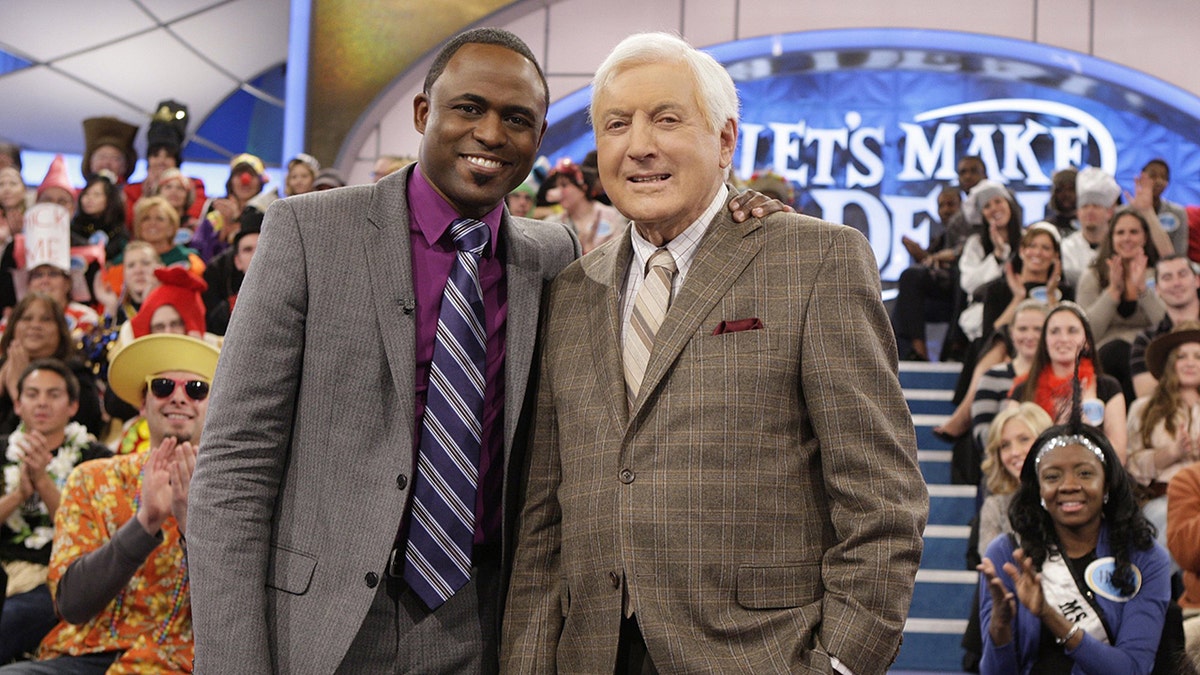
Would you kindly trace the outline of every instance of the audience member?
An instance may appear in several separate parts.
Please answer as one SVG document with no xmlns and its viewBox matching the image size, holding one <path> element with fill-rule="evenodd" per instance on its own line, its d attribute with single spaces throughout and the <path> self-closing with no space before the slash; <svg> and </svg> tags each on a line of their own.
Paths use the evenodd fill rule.
<svg viewBox="0 0 1200 675">
<path fill-rule="evenodd" d="M 52 297 L 38 292 L 29 292 L 16 304 L 0 339 L 0 434 L 11 433 L 20 423 L 14 406 L 19 399 L 20 376 L 33 361 L 46 358 L 54 358 L 67 364 L 80 383 L 79 408 L 72 419 L 85 425 L 91 433 L 96 434 L 102 429 L 101 408 L 94 377 L 90 369 L 77 355 L 62 310 Z"/>
<path fill-rule="evenodd" d="M 23 228 L 24 215 L 27 204 L 27 188 L 18 169 L 11 167 L 0 168 L 0 226 L 0 246 L 7 245 L 15 235 L 21 232 Z"/>
<path fill-rule="evenodd" d="M 238 218 L 248 205 L 264 212 L 277 195 L 271 191 L 264 190 L 264 185 L 270 180 L 261 159 L 247 152 L 234 157 L 231 161 L 230 175 L 226 185 L 227 196 L 213 199 L 204 210 L 205 215 L 197 228 L 190 245 L 206 263 L 228 247 L 239 227 Z"/>
<path fill-rule="evenodd" d="M 372 181 L 376 182 L 385 177 L 415 162 L 416 158 L 404 156 L 390 155 L 381 155 L 377 159 L 373 166 L 372 175 Z"/>
<path fill-rule="evenodd" d="M 1168 504 L 1166 495 L 1169 481 L 1183 468 L 1200 459 L 1200 321 L 1186 321 L 1179 324 L 1170 332 L 1157 337 L 1146 348 L 1146 366 L 1158 382 L 1152 395 L 1136 399 L 1130 407 L 1128 418 L 1129 455 L 1127 465 L 1131 477 L 1148 491 L 1147 500 L 1143 505 L 1143 513 L 1157 530 L 1159 542 L 1166 546 Z"/>
<path fill-rule="evenodd" d="M 195 250 L 176 243 L 176 234 L 179 229 L 178 213 L 163 197 L 145 197 L 139 201 L 135 211 L 134 238 L 149 243 L 154 249 L 165 266 L 176 266 L 183 267 L 196 274 L 202 274 L 205 265 Z"/>
<path fill-rule="evenodd" d="M 1165 308 L 1158 295 L 1149 289 L 1147 281 L 1152 279 L 1159 254 L 1151 241 L 1149 225 L 1143 216 L 1135 210 L 1123 208 L 1115 212 L 1110 222 L 1107 233 L 1089 270 L 1082 275 L 1078 295 L 1080 305 L 1084 307 L 1097 339 L 1098 355 L 1106 373 L 1116 377 L 1121 384 L 1128 400 L 1132 400 L 1134 393 L 1129 371 L 1131 343 L 1140 333 L 1157 325 L 1165 317 Z"/>
<path fill-rule="evenodd" d="M 1178 599 L 1184 619 L 1184 627 L 1189 654 L 1196 657 L 1200 651 L 1200 463 L 1194 463 L 1179 470 L 1167 485 L 1167 540 L 1170 554 L 1182 570 L 1183 593 Z M 1192 666 L 1200 668 L 1200 659 L 1193 658 Z"/>
<path fill-rule="evenodd" d="M 1078 172 L 1076 178 L 1076 193 L 1078 230 L 1066 236 L 1062 243 L 1063 276 L 1077 288 L 1083 274 L 1091 265 L 1097 254 L 1097 250 L 1107 236 L 1109 223 L 1113 215 L 1116 202 L 1120 195 L 1120 188 L 1113 177 L 1097 167 L 1086 167 Z"/>
<path fill-rule="evenodd" d="M 1020 245 L 1022 234 L 1021 212 L 1016 202 L 1001 184 L 985 180 L 976 184 L 963 207 L 964 211 L 981 214 L 983 231 L 971 234 L 966 240 L 959 261 L 959 283 L 970 302 L 959 316 L 959 325 L 968 339 L 974 342 L 991 331 L 984 329 L 983 319 L 982 288 L 989 282 L 1002 278 L 1005 264 Z"/>
<path fill-rule="evenodd" d="M 128 241 L 128 232 L 126 226 L 124 197 L 117 185 L 115 175 L 105 169 L 93 174 L 79 195 L 78 206 L 70 223 L 71 246 L 99 245 L 105 250 L 106 260 L 119 256 Z"/>
<path fill-rule="evenodd" d="M 19 173 L 22 169 L 21 150 L 19 146 L 15 144 L 6 142 L 0 142 L 0 169 L 7 168 L 15 168 Z"/>
<path fill-rule="evenodd" d="M 204 302 L 207 312 L 206 317 L 207 331 L 222 337 L 226 332 L 243 279 L 256 250 L 264 214 L 256 209 L 248 207 L 240 216 L 241 226 L 232 243 L 232 247 L 215 258 L 206 269 L 204 278 L 207 283 L 207 289 L 204 293 Z"/>
<path fill-rule="evenodd" d="M 35 662 L 0 668 L 5 675 L 59 673 L 192 673 L 193 649 L 188 568 L 183 537 L 186 531 L 189 484 L 208 404 L 208 395 L 218 356 L 216 348 L 187 336 L 155 335 L 133 341 L 113 357 L 110 378 L 113 389 L 125 400 L 141 407 L 148 422 L 152 452 L 86 462 L 69 475 L 55 519 L 54 544 L 48 580 L 61 620 L 42 642 Z"/>
<path fill-rule="evenodd" d="M 511 215 L 519 217 L 529 217 L 532 210 L 533 210 L 536 198 L 537 189 L 527 180 L 516 188 L 506 196 L 506 205 Z"/>
<path fill-rule="evenodd" d="M 84 278 L 85 270 L 82 266 L 72 269 L 72 251 L 70 247 L 70 225 L 68 212 L 57 204 L 37 204 L 28 211 L 23 234 L 14 241 L 12 260 L 21 272 L 16 273 L 18 280 L 23 277 L 25 285 L 16 289 L 20 296 L 26 291 L 38 292 L 50 295 L 63 310 L 73 341 L 92 331 L 99 323 L 99 316 L 91 307 L 74 299 L 90 299 L 90 291 Z M 4 320 L 0 320 L 0 330 L 4 327 Z"/>
<path fill-rule="evenodd" d="M 1143 167 L 1138 179 L 1137 192 L 1147 183 L 1151 194 L 1150 211 L 1157 216 L 1159 224 L 1168 236 L 1173 250 L 1176 254 L 1187 255 L 1188 237 L 1188 218 L 1185 209 L 1180 205 L 1163 198 L 1163 193 L 1170 183 L 1170 168 L 1164 159 L 1156 158 L 1151 160 Z M 1160 251 L 1161 255 L 1166 255 L 1166 251 Z"/>
<path fill-rule="evenodd" d="M 119 295 L 110 291 L 103 296 L 106 321 L 111 327 L 118 327 L 136 314 L 146 296 L 158 283 L 153 271 L 164 266 L 154 247 L 144 241 L 136 240 L 128 243 L 119 257 L 123 271 L 122 278 L 122 291 Z"/>
<path fill-rule="evenodd" d="M 957 187 L 944 187 L 938 196 L 938 223 L 944 228 L 941 233 L 933 237 L 927 250 L 908 237 L 902 237 L 902 241 L 916 264 L 903 271 L 898 279 L 898 293 L 891 317 L 900 353 L 908 360 L 930 360 L 924 328 L 929 321 L 951 322 L 955 318 L 953 314 L 956 292 L 958 249 L 950 242 L 944 227 L 961 209 L 960 193 Z M 935 227 L 931 222 L 930 231 Z"/>
<path fill-rule="evenodd" d="M 319 171 L 313 184 L 313 191 L 321 191 L 346 186 L 346 181 L 338 170 L 331 168 L 326 168 Z"/>
<path fill-rule="evenodd" d="M 58 154 L 52 161 L 42 182 L 36 190 L 36 203 L 44 203 L 57 204 L 67 210 L 70 215 L 74 214 L 76 207 L 77 191 L 68 178 L 64 156 Z"/>
<path fill-rule="evenodd" d="M 1051 223 L 1059 230 L 1061 237 L 1066 238 L 1076 230 L 1077 191 L 1076 184 L 1078 171 L 1073 167 L 1068 167 L 1054 172 L 1051 179 L 1052 183 L 1050 199 L 1045 210 L 1044 220 Z"/>
<path fill-rule="evenodd" d="M 1042 221 L 1028 228 L 1021 237 L 1017 255 L 1005 263 L 1003 271 L 1005 277 L 988 282 L 977 294 L 983 297 L 983 329 L 985 337 L 997 330 L 1005 329 L 1011 322 L 1017 306 L 1027 298 L 1032 298 L 1046 303 L 1052 307 L 1062 300 L 1074 300 L 1074 288 L 1061 278 L 1060 234 L 1052 224 Z"/>
<path fill-rule="evenodd" d="M 116 176 L 122 187 L 133 172 L 138 158 L 134 145 L 138 127 L 124 122 L 114 117 L 96 117 L 83 120 L 83 130 L 85 138 L 85 148 L 81 168 L 85 181 L 102 169 L 106 169 Z"/>
<path fill-rule="evenodd" d="M 1027 376 L 1016 378 L 1010 397 L 1017 401 L 1030 401 L 1038 404 L 1059 424 L 1066 422 L 1071 414 L 1073 400 L 1072 387 L 1078 362 L 1077 376 L 1082 388 L 1082 406 L 1085 422 L 1101 428 L 1112 447 L 1123 462 L 1126 455 L 1126 403 L 1119 384 L 1113 377 L 1103 374 L 1102 366 L 1094 361 L 1095 345 L 1090 325 L 1082 308 L 1073 302 L 1065 301 L 1052 308 L 1046 319 L 1033 363 Z"/>
<path fill-rule="evenodd" d="M 182 149 L 185 142 L 189 118 L 187 106 L 174 100 L 160 101 L 147 129 L 147 173 L 143 182 L 125 185 L 124 192 L 127 206 L 126 221 L 130 224 L 134 223 L 136 203 L 143 197 L 161 194 L 161 185 L 167 171 L 180 169 L 183 162 Z M 200 210 L 206 199 L 204 182 L 198 178 L 183 177 L 194 196 L 185 209 L 178 208 L 182 227 L 193 229 L 187 226 L 202 215 Z"/>
<path fill-rule="evenodd" d="M 140 309 L 128 322 L 134 339 L 153 334 L 163 333 L 185 335 L 200 339 L 205 337 L 205 309 L 201 296 L 207 285 L 204 280 L 187 270 L 179 267 L 161 267 L 153 271 L 158 283 L 147 295 Z"/>
<path fill-rule="evenodd" d="M 180 232 L 176 236 L 177 240 L 187 237 L 189 241 L 193 235 L 198 219 L 193 214 L 197 209 L 197 197 L 195 179 L 186 176 L 177 168 L 168 168 L 163 171 L 153 189 L 145 193 L 142 197 L 159 196 L 165 199 L 176 211 L 180 218 Z"/>
<path fill-rule="evenodd" d="M 1016 406 L 1000 412 L 989 427 L 982 466 L 987 495 L 983 502 L 979 516 L 979 528 L 978 551 L 980 558 L 984 557 L 989 544 L 1000 535 L 1014 532 L 1009 516 L 1009 508 L 1020 485 L 1021 470 L 1030 449 L 1040 434 L 1053 425 L 1053 421 L 1045 411 L 1034 403 L 1023 402 Z"/>
<path fill-rule="evenodd" d="M 0 503 L 0 557 L 8 578 L 7 599 L 0 614 L 0 665 L 34 651 L 41 640 L 58 622 L 46 579 L 51 555 L 54 518 L 60 502 L 60 494 L 72 469 L 81 462 L 111 456 L 111 451 L 97 442 L 84 426 L 70 419 L 79 409 L 80 385 L 74 374 L 60 361 L 53 359 L 36 359 L 26 367 L 19 378 L 14 409 L 20 420 L 20 426 L 0 442 L 6 449 L 3 465 L 4 488 Z"/>
<path fill-rule="evenodd" d="M 1000 535 L 990 543 L 980 568 L 980 619 L 985 642 L 981 670 L 986 675 L 1011 675 L 1015 673 L 1089 673 L 1097 675 L 1125 675 L 1150 672 L 1155 664 L 1170 602 L 1169 557 L 1154 539 L 1152 526 L 1142 516 L 1120 458 L 1101 431 L 1081 423 L 1078 401 L 1068 423 L 1050 428 L 1037 438 L 1022 467 L 1020 485 L 1008 513 L 1015 535 Z"/>
<path fill-rule="evenodd" d="M 1011 326 L 1005 337 L 1011 342 L 1012 358 L 1006 362 L 992 367 L 982 374 L 971 397 L 970 416 L 974 439 L 978 448 L 983 448 L 993 419 L 1002 409 L 1015 380 L 1028 374 L 1036 357 L 1044 323 L 1050 308 L 1046 303 L 1033 299 L 1027 299 L 1017 306 Z"/>
<path fill-rule="evenodd" d="M 292 196 L 306 193 L 313 190 L 313 185 L 321 168 L 317 158 L 305 153 L 300 153 L 288 162 L 287 171 L 284 187 L 284 196 Z"/>
<path fill-rule="evenodd" d="M 1184 321 L 1200 320 L 1200 279 L 1191 263 L 1186 257 L 1176 254 L 1159 260 L 1154 267 L 1156 276 L 1155 291 L 1164 306 L 1166 315 L 1159 324 L 1140 333 L 1131 345 L 1129 370 L 1136 397 L 1149 396 L 1156 386 L 1156 378 L 1146 370 L 1145 351 L 1150 341 L 1160 335 L 1170 332 L 1175 325 Z"/>
<path fill-rule="evenodd" d="M 571 227 L 578 237 L 584 254 L 612 238 L 627 220 L 614 208 L 595 201 L 594 194 L 598 181 L 594 176 L 590 183 L 579 165 L 568 159 L 562 159 L 546 177 L 546 182 L 559 188 L 559 201 L 563 211 L 545 220 L 563 223 Z"/>
</svg>

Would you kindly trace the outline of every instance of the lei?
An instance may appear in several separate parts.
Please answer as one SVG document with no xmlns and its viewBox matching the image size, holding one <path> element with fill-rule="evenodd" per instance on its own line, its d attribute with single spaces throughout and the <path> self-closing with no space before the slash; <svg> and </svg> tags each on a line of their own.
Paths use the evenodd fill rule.
<svg viewBox="0 0 1200 675">
<path fill-rule="evenodd" d="M 45 470 L 60 491 L 64 488 L 68 476 L 81 459 L 84 451 L 94 440 L 83 425 L 77 422 L 69 422 L 64 431 L 64 440 Z M 53 526 L 30 527 L 25 515 L 49 516 L 48 508 L 36 493 L 19 508 L 14 510 L 4 524 L 15 534 L 14 542 L 23 542 L 26 547 L 32 549 L 42 549 L 53 540 Z M 23 422 L 10 436 L 5 456 L 4 477 L 5 494 L 18 491 L 22 469 L 23 453 L 18 443 L 24 436 L 25 426 Z"/>
</svg>

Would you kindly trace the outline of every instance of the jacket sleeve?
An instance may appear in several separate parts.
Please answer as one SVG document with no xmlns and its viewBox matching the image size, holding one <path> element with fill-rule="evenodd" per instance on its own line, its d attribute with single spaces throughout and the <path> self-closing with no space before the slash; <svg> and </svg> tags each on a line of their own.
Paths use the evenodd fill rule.
<svg viewBox="0 0 1200 675">
<path fill-rule="evenodd" d="M 802 320 L 799 385 L 814 435 L 819 442 L 824 489 L 829 500 L 829 516 L 838 541 L 825 551 L 820 570 L 824 589 L 823 614 L 818 638 L 822 647 L 853 673 L 884 672 L 896 655 L 910 602 L 923 544 L 921 535 L 928 516 L 928 494 L 916 460 L 915 433 L 898 381 L 895 342 L 880 297 L 878 273 L 865 237 L 846 227 L 833 236 L 823 252 Z"/>
<path fill-rule="evenodd" d="M 1013 619 L 1012 634 L 1013 639 L 1007 645 L 997 646 L 992 642 L 989 630 L 993 608 L 992 595 L 981 572 L 979 586 L 979 602 L 980 624 L 984 649 L 980 665 L 981 675 L 1010 675 L 1020 672 L 1017 646 L 1022 636 L 1020 630 L 1025 613 L 1020 610 L 1020 605 Z M 1012 546 L 1009 537 L 999 537 L 991 542 L 986 551 L 984 557 L 992 561 L 997 570 L 1002 570 L 1003 565 L 1012 561 Z M 1009 592 L 1015 592 L 1011 579 L 1001 571 L 1000 578 Z"/>
<path fill-rule="evenodd" d="M 1168 493 L 1167 541 L 1170 552 L 1175 561 L 1181 568 L 1194 574 L 1200 572 L 1200 465 L 1192 465 L 1181 470 L 1174 476 L 1168 485 Z"/>
<path fill-rule="evenodd" d="M 190 492 L 188 537 L 193 617 L 196 639 L 196 668 L 198 672 L 270 673 L 273 667 L 268 646 L 266 581 L 273 512 L 288 453 L 303 354 L 308 296 L 305 274 L 306 255 L 294 207 L 282 199 L 269 208 L 256 254 L 239 296 L 238 309 L 222 351 Z"/>
<path fill-rule="evenodd" d="M 561 508 L 556 494 L 562 477 L 558 443 L 557 418 L 554 407 L 552 377 L 543 358 L 528 465 L 524 473 L 525 495 L 518 523 L 516 551 L 505 608 L 501 646 L 501 673 L 556 673 L 556 645 L 563 625 L 561 577 Z M 542 319 L 548 323 L 550 306 Z"/>
</svg>

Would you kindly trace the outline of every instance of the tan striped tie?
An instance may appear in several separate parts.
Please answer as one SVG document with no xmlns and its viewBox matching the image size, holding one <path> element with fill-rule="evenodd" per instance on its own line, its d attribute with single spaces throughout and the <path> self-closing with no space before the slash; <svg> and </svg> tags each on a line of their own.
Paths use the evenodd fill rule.
<svg viewBox="0 0 1200 675">
<path fill-rule="evenodd" d="M 624 338 L 624 365 L 628 402 L 631 408 L 637 398 L 646 369 L 656 333 L 661 325 L 670 304 L 672 281 L 677 269 L 673 255 L 665 248 L 659 248 L 648 260 L 645 278 L 636 298 L 631 318 Z"/>
</svg>

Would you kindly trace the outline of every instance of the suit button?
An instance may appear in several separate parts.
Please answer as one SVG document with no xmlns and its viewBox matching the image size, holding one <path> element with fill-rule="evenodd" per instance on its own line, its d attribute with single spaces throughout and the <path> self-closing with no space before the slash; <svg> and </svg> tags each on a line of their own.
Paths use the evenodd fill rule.
<svg viewBox="0 0 1200 675">
<path fill-rule="evenodd" d="M 626 469 L 622 469 L 619 475 L 620 477 L 620 481 L 625 484 L 630 484 L 635 480 L 635 475 L 633 471 L 627 468 Z"/>
<path fill-rule="evenodd" d="M 398 488 L 402 490 L 406 488 L 407 484 L 407 477 L 403 474 L 398 475 L 396 480 Z"/>
<path fill-rule="evenodd" d="M 614 589 L 620 589 L 620 578 L 616 572 L 610 571 L 608 574 L 609 580 L 611 584 Z"/>
<path fill-rule="evenodd" d="M 365 574 L 364 580 L 368 588 L 374 588 L 378 585 L 379 577 L 375 572 L 369 572 Z"/>
</svg>

